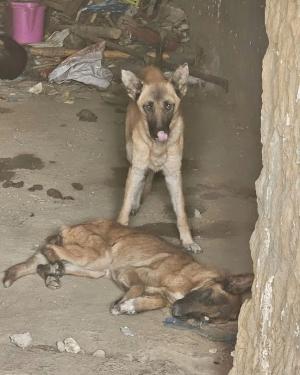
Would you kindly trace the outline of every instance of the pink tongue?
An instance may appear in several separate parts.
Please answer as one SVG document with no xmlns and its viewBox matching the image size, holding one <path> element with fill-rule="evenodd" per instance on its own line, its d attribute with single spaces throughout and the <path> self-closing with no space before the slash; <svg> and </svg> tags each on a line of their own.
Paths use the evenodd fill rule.
<svg viewBox="0 0 300 375">
<path fill-rule="evenodd" d="M 163 131 L 159 131 L 157 134 L 158 140 L 159 142 L 163 142 L 168 140 L 168 134 Z"/>
</svg>

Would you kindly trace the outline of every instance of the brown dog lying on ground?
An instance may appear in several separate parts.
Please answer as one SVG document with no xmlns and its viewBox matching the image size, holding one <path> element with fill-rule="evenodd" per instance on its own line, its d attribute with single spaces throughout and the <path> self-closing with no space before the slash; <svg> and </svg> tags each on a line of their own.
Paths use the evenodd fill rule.
<svg viewBox="0 0 300 375">
<path fill-rule="evenodd" d="M 125 290 L 124 296 L 112 305 L 111 313 L 116 315 L 121 314 L 133 314 L 149 310 L 159 309 L 171 304 L 172 314 L 177 317 L 186 317 L 200 319 L 208 317 L 210 321 L 223 322 L 236 319 L 238 315 L 242 301 L 242 294 L 248 291 L 251 287 L 253 279 L 253 274 L 235 275 L 225 275 L 194 260 L 192 256 L 162 239 L 133 228 L 129 228 L 108 220 L 99 220 L 65 228 L 55 235 L 48 238 L 45 244 L 36 253 L 23 263 L 16 264 L 5 271 L 3 282 L 5 287 L 11 286 L 17 279 L 30 274 L 38 273 L 45 281 L 47 287 L 55 289 L 60 287 L 60 278 L 64 275 L 84 276 L 92 278 L 109 277 L 119 286 Z"/>
</svg>

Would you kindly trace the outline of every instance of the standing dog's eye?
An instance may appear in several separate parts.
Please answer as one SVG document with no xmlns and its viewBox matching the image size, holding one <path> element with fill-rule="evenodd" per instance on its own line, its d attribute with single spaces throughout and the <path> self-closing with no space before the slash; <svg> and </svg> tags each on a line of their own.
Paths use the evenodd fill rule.
<svg viewBox="0 0 300 375">
<path fill-rule="evenodd" d="M 153 109 L 153 104 L 155 103 L 151 102 L 147 102 L 149 103 L 146 103 L 143 107 L 146 112 L 151 112 Z"/>
<path fill-rule="evenodd" d="M 164 108 L 168 111 L 172 110 L 174 106 L 175 105 L 167 101 L 165 101 L 164 104 Z"/>
</svg>

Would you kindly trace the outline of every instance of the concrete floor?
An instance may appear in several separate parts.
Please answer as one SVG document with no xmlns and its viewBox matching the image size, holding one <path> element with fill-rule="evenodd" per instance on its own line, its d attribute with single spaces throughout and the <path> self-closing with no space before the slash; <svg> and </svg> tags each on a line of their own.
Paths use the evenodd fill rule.
<svg viewBox="0 0 300 375">
<path fill-rule="evenodd" d="M 1 184 L 8 180 L 15 182 L 24 181 L 24 187 L 1 187 L 0 202 L 2 213 L 0 220 L 0 234 L 2 241 L 0 260 L 2 270 L 29 256 L 43 239 L 61 225 L 80 222 L 95 217 L 115 218 L 121 203 L 127 168 L 124 146 L 124 101 L 117 97 L 117 104 L 108 103 L 96 90 L 77 85 L 64 85 L 55 89 L 47 88 L 47 93 L 32 97 L 26 93 L 32 82 L 2 84 L 0 91 L 0 135 L 2 140 L 0 166 Z M 142 374 L 189 374 L 216 375 L 227 374 L 231 365 L 230 346 L 205 340 L 195 331 L 177 330 L 164 327 L 162 322 L 168 314 L 168 309 L 134 316 L 111 316 L 108 310 L 110 303 L 118 297 L 120 291 L 109 281 L 65 277 L 62 289 L 55 291 L 47 290 L 37 275 L 20 280 L 11 289 L 0 289 L 0 310 L 0 374 Z M 237 273 L 252 270 L 248 241 L 256 219 L 256 206 L 254 183 L 260 168 L 260 148 L 258 131 L 249 124 L 246 107 L 242 117 L 237 115 L 237 109 L 233 99 L 219 90 L 191 90 L 183 105 L 186 116 L 186 143 L 184 165 L 184 186 L 188 212 L 194 232 L 204 252 L 198 256 L 200 260 Z M 177 234 L 169 198 L 162 179 L 157 177 L 153 191 L 131 224 L 141 226 L 176 241 Z M 60 354 L 51 350 L 56 341 L 72 336 L 80 343 L 85 354 Z M 22 350 L 10 343 L 9 334 L 30 331 L 33 338 L 33 348 Z M 96 123 L 80 122 L 75 114 L 87 107 L 99 117 Z M 75 199 L 55 199 L 46 194 L 51 187 L 59 190 L 63 196 L 70 196 Z M 95 358 L 89 354 L 101 348 L 108 354 L 106 359 Z M 121 326 L 128 326 L 135 334 L 134 338 L 125 336 L 119 331 Z M 74 182 L 83 184 L 83 190 L 77 191 L 71 186 Z M 35 184 L 43 185 L 43 190 L 28 191 Z M 194 218 L 194 209 L 201 211 L 202 218 Z M 64 103 L 67 97 L 73 104 Z M 215 348 L 217 352 L 213 354 L 208 351 Z"/>
</svg>

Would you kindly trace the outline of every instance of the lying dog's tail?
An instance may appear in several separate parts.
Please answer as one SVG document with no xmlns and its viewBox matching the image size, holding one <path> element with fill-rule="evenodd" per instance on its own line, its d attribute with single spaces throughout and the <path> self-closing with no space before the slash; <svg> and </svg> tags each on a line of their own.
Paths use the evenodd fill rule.
<svg viewBox="0 0 300 375">
<path fill-rule="evenodd" d="M 35 274 L 37 271 L 37 266 L 40 264 L 47 264 L 48 262 L 45 256 L 39 252 L 38 252 L 33 255 L 34 256 L 29 257 L 26 261 L 19 263 L 9 268 L 4 272 L 3 283 L 4 287 L 10 287 L 16 280 L 20 278 L 31 274 Z"/>
<path fill-rule="evenodd" d="M 223 285 L 224 290 L 230 293 L 235 295 L 239 295 L 250 291 L 253 283 L 254 276 L 251 272 L 246 274 L 230 275 L 225 278 L 222 283 Z"/>
</svg>

